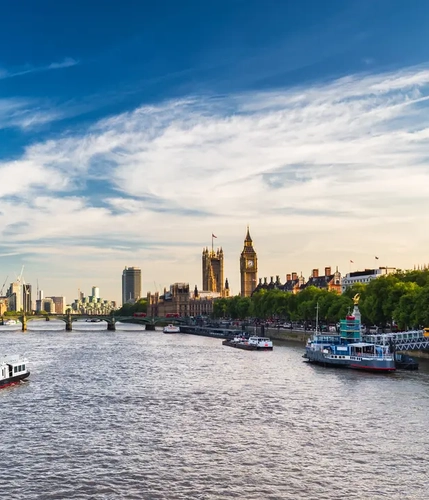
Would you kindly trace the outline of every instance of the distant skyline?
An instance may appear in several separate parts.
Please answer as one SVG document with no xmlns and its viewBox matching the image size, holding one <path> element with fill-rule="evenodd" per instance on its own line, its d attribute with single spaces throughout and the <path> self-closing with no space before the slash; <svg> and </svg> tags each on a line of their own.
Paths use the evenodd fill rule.
<svg viewBox="0 0 429 500">
<path fill-rule="evenodd" d="M 89 296 L 92 286 L 99 286 L 101 297 L 121 303 L 121 278 L 124 267 L 141 267 L 143 295 L 182 280 L 201 287 L 201 251 L 216 234 L 215 245 L 224 247 L 225 273 L 233 293 L 239 293 L 239 260 L 248 223 L 258 257 L 259 277 L 282 276 L 293 271 L 309 276 L 313 268 L 338 267 L 342 273 L 382 265 L 406 269 L 428 262 L 429 235 L 424 229 L 428 224 L 429 167 L 427 147 L 429 136 L 429 48 L 427 41 L 429 6 L 426 2 L 391 0 L 269 1 L 244 0 L 139 2 L 125 0 L 101 9 L 98 3 L 79 0 L 66 5 L 52 0 L 7 2 L 2 20 L 0 42 L 7 50 L 0 55 L 0 230 L 0 281 L 12 282 L 25 264 L 24 279 L 36 288 L 37 278 L 46 295 L 64 295 L 68 301 L 78 297 L 78 288 Z"/>
</svg>

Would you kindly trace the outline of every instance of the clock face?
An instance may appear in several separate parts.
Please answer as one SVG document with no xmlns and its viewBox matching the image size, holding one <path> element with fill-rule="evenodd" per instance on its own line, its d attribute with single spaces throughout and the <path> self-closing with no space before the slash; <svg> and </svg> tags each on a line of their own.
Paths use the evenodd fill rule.
<svg viewBox="0 0 429 500">
<path fill-rule="evenodd" d="M 248 268 L 252 268 L 254 266 L 254 262 L 252 260 L 248 260 L 247 262 L 247 266 Z"/>
</svg>

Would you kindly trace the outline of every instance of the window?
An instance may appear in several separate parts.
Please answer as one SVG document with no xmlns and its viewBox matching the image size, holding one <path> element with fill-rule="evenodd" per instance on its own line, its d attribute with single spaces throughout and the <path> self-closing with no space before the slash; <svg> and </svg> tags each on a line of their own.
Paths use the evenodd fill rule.
<svg viewBox="0 0 429 500">
<path fill-rule="evenodd" d="M 14 371 L 15 374 L 17 371 L 17 367 L 15 366 L 13 371 Z"/>
</svg>

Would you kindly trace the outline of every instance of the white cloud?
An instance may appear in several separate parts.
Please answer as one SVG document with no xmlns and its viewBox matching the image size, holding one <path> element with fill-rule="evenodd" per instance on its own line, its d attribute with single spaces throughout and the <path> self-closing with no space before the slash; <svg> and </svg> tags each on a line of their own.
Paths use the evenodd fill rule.
<svg viewBox="0 0 429 500">
<path fill-rule="evenodd" d="M 69 57 L 65 57 L 62 61 L 58 62 L 54 62 L 46 65 L 38 66 L 33 66 L 28 64 L 23 66 L 10 69 L 0 68 L 0 79 L 12 78 L 14 77 L 21 76 L 32 73 L 48 71 L 50 70 L 67 68 L 79 64 L 79 61 Z"/>
<path fill-rule="evenodd" d="M 218 99 L 199 97 L 147 106 L 99 121 L 81 134 L 30 145 L 19 160 L 0 164 L 0 176 L 10 178 L 2 194 L 15 196 L 3 201 L 0 228 L 6 231 L 10 252 L 18 241 L 24 251 L 36 254 L 34 266 L 56 269 L 65 259 L 74 274 L 93 271 L 88 281 L 105 279 L 106 293 L 119 298 L 120 274 L 123 265 L 142 265 L 146 285 L 184 280 L 200 284 L 200 250 L 214 231 L 226 251 L 226 272 L 234 291 L 238 293 L 238 261 L 246 226 L 249 222 L 259 256 L 260 276 L 282 274 L 293 270 L 307 274 L 311 268 L 337 265 L 346 273 L 350 258 L 363 267 L 373 265 L 373 255 L 381 255 L 379 263 L 406 267 L 424 260 L 429 239 L 421 229 L 429 222 L 426 207 L 429 189 L 427 100 L 429 96 L 429 71 L 423 67 L 394 73 L 374 75 L 355 75 L 332 82 L 269 92 L 249 93 Z"/>
</svg>

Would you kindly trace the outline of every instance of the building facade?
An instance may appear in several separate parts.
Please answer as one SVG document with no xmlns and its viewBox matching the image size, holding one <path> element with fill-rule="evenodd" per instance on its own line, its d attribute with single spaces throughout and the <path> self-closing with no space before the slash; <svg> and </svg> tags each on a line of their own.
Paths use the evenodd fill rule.
<svg viewBox="0 0 429 500">
<path fill-rule="evenodd" d="M 53 301 L 54 307 L 54 312 L 57 314 L 65 314 L 66 310 L 66 301 L 65 297 L 61 296 L 50 296 L 52 297 L 47 297 L 49 298 Z"/>
<path fill-rule="evenodd" d="M 216 250 L 216 251 L 205 248 L 202 253 L 202 286 L 204 291 L 219 293 L 223 296 L 224 286 L 224 257 L 222 248 Z"/>
<path fill-rule="evenodd" d="M 368 284 L 369 282 L 382 276 L 392 274 L 396 272 L 396 267 L 380 267 L 377 269 L 366 269 L 362 271 L 350 272 L 345 275 L 342 280 L 341 287 L 343 292 L 348 288 L 352 286 L 357 283 Z"/>
<path fill-rule="evenodd" d="M 331 267 L 325 267 L 324 274 L 319 276 L 319 269 L 313 269 L 310 277 L 306 281 L 301 272 L 300 276 L 295 272 L 286 275 L 286 279 L 284 283 L 281 283 L 279 275 L 276 276 L 276 281 L 272 275 L 269 282 L 265 276 L 263 279 L 259 277 L 259 282 L 254 292 L 255 293 L 261 290 L 277 289 L 295 294 L 310 286 L 313 286 L 317 288 L 335 292 L 341 294 L 341 275 L 337 268 L 335 272 L 332 272 Z"/>
<path fill-rule="evenodd" d="M 122 304 L 129 302 L 135 303 L 141 296 L 142 281 L 141 276 L 141 269 L 137 267 L 125 267 L 122 276 Z"/>
<path fill-rule="evenodd" d="M 153 294 L 147 293 L 147 315 L 150 317 L 167 317 L 167 315 L 175 314 L 181 317 L 188 317 L 209 316 L 213 311 L 213 304 L 216 299 L 222 297 L 219 292 L 198 291 L 196 286 L 192 294 L 188 283 L 174 283 L 169 290 L 165 289 L 162 295 L 157 292 Z"/>
<path fill-rule="evenodd" d="M 248 226 L 246 236 L 244 242 L 244 247 L 240 257 L 241 297 L 250 297 L 257 286 L 257 280 L 258 264 L 256 251 L 254 249 Z"/>
</svg>

